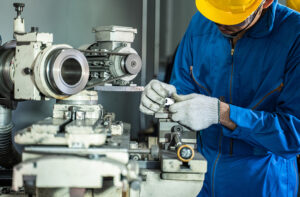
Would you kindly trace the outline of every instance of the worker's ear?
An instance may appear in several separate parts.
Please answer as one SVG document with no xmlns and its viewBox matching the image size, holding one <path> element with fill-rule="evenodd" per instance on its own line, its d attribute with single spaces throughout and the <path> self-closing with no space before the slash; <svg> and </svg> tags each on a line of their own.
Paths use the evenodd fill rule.
<svg viewBox="0 0 300 197">
<path fill-rule="evenodd" d="M 273 2 L 275 0 L 266 0 L 263 6 L 263 9 L 265 9 L 269 7 Z"/>
</svg>

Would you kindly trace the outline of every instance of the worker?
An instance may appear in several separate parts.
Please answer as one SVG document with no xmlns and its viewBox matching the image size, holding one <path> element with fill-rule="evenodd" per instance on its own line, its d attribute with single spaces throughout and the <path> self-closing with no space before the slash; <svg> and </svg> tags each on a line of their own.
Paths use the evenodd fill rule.
<svg viewBox="0 0 300 197">
<path fill-rule="evenodd" d="M 288 7 L 293 9 L 299 12 L 300 12 L 300 0 L 287 0 L 286 4 L 287 4 Z"/>
<path fill-rule="evenodd" d="M 168 84 L 153 80 L 146 86 L 141 99 L 140 109 L 143 113 L 151 115 L 157 112 L 164 103 L 165 97 L 172 97 L 177 101 L 169 109 L 171 119 L 197 132 L 198 150 L 207 159 L 208 167 L 203 187 L 198 196 L 226 197 L 265 196 L 297 196 L 298 180 L 296 158 L 300 151 L 300 24 L 300 14 L 278 3 L 278 0 L 234 0 L 229 1 L 213 0 L 196 0 L 196 5 L 199 11 L 194 15 L 177 51 L 170 83 Z"/>
</svg>

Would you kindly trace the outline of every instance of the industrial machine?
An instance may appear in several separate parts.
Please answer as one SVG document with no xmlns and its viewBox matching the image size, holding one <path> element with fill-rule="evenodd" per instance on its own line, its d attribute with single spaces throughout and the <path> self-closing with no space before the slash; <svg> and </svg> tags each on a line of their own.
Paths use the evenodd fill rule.
<svg viewBox="0 0 300 197">
<path fill-rule="evenodd" d="M 156 116 L 159 120 L 159 137 L 147 137 L 147 142 L 136 142 L 130 140 L 130 124 L 115 120 L 114 113 L 106 112 L 98 102 L 98 91 L 143 91 L 143 87 L 139 87 L 132 83 L 139 73 L 142 67 L 142 62 L 140 56 L 131 46 L 137 32 L 134 28 L 114 26 L 97 27 L 93 29 L 95 36 L 95 42 L 75 49 L 65 44 L 53 45 L 53 35 L 49 33 L 40 33 L 37 27 L 32 27 L 30 32 L 25 32 L 25 22 L 21 15 L 25 5 L 21 3 L 14 4 L 17 15 L 14 21 L 14 36 L 15 40 L 5 43 L 0 49 L 0 165 L 8 169 L 13 166 L 12 185 L 1 185 L 1 175 L 9 176 L 8 170 L 0 172 L 0 188 L 4 189 L 11 196 L 16 196 L 20 193 L 27 196 L 59 197 L 76 196 L 159 196 L 163 194 L 148 191 L 153 184 L 164 184 L 165 188 L 178 184 L 184 186 L 182 192 L 191 187 L 195 187 L 192 194 L 199 192 L 206 170 L 206 161 L 196 150 L 196 133 L 168 119 L 168 111 L 169 99 L 166 104 Z M 21 161 L 12 146 L 11 133 L 13 126 L 10 112 L 16 108 L 18 102 L 29 100 L 39 101 L 57 99 L 51 116 L 17 132 L 13 140 L 24 147 Z"/>
</svg>

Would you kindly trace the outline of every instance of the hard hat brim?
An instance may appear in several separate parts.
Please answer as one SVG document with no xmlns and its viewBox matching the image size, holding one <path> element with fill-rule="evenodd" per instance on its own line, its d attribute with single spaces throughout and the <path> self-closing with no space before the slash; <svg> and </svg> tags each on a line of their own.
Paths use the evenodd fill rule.
<svg viewBox="0 0 300 197">
<path fill-rule="evenodd" d="M 287 0 L 286 4 L 287 6 L 288 7 L 295 10 L 299 12 L 300 10 L 300 5 L 299 7 L 300 3 L 300 0 L 297 1 L 293 0 Z"/>
<path fill-rule="evenodd" d="M 247 19 L 260 5 L 262 1 L 257 0 L 257 1 L 243 12 L 235 13 L 230 12 L 219 9 L 212 5 L 206 0 L 196 0 L 196 4 L 197 8 L 200 12 L 203 15 L 210 20 L 216 23 L 224 25 L 235 25 L 241 23 Z"/>
</svg>

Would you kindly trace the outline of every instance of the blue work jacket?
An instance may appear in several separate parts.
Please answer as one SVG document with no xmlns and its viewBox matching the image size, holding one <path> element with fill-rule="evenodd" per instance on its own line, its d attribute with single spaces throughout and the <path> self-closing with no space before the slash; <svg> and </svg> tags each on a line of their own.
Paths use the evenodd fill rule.
<svg viewBox="0 0 300 197">
<path fill-rule="evenodd" d="M 205 177 L 204 185 L 198 196 L 228 197 L 263 196 L 289 197 L 296 196 L 298 185 L 297 165 L 296 158 L 300 151 L 300 31 L 300 15 L 296 12 L 281 5 L 275 0 L 258 22 L 238 40 L 233 50 L 231 45 L 230 40 L 222 35 L 216 25 L 198 12 L 194 16 L 178 49 L 170 83 L 175 85 L 179 94 L 197 93 L 218 98 L 230 104 L 230 119 L 238 126 L 233 132 L 222 125 L 214 125 L 205 130 L 198 132 L 198 149 L 208 161 L 208 170 Z"/>
</svg>

